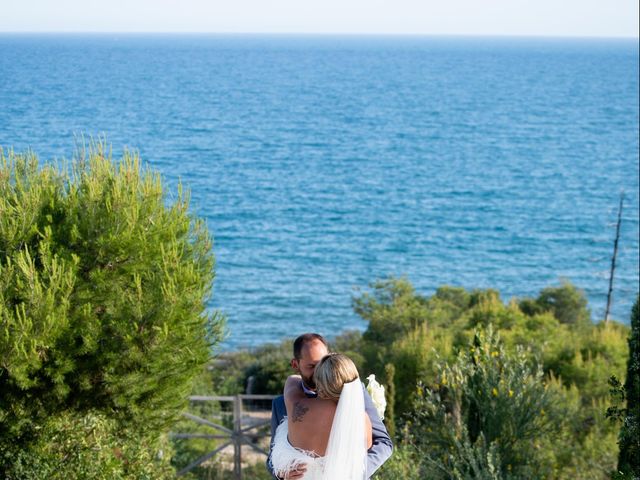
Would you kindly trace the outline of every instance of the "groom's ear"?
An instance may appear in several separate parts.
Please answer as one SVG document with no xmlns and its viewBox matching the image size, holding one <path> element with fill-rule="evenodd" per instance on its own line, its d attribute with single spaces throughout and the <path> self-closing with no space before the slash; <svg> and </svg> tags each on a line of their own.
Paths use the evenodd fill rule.
<svg viewBox="0 0 640 480">
<path fill-rule="evenodd" d="M 291 358 L 290 364 L 293 369 L 297 371 L 299 370 L 299 364 L 298 359 L 294 358 L 292 360 Z"/>
</svg>

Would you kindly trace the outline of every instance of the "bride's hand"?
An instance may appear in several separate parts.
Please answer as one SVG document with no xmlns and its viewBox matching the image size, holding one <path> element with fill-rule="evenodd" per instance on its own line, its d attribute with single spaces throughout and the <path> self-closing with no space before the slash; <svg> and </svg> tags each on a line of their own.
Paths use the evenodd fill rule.
<svg viewBox="0 0 640 480">
<path fill-rule="evenodd" d="M 286 473 L 284 477 L 284 480 L 295 480 L 302 479 L 304 476 L 306 472 L 306 464 L 301 464 L 297 466 L 295 470 L 292 470 Z"/>
</svg>

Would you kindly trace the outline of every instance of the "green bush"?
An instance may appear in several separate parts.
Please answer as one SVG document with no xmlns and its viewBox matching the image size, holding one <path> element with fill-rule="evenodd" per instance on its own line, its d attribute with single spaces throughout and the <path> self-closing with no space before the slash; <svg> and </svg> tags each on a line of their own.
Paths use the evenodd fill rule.
<svg viewBox="0 0 640 480">
<path fill-rule="evenodd" d="M 168 198 L 158 174 L 142 169 L 138 157 L 127 152 L 117 163 L 106 153 L 105 145 L 95 145 L 65 168 L 40 163 L 34 154 L 0 153 L 0 437 L 16 445 L 37 445 L 45 423 L 67 411 L 81 418 L 90 411 L 112 418 L 132 437 L 156 434 L 171 424 L 184 407 L 194 379 L 208 359 L 222 327 L 221 319 L 206 309 L 214 275 L 210 237 L 204 224 L 188 213 L 188 196 L 180 191 L 175 199 Z"/>
<path fill-rule="evenodd" d="M 614 404 L 607 409 L 606 416 L 621 425 L 618 442 L 620 448 L 617 469 L 614 478 L 619 479 L 634 478 L 640 478 L 640 304 L 640 296 L 638 296 L 633 306 L 631 316 L 631 332 L 628 339 L 629 353 L 626 381 L 622 384 L 614 374 L 609 381 Z"/>
<path fill-rule="evenodd" d="M 579 326 L 589 325 L 591 322 L 591 317 L 590 312 L 587 307 L 587 300 L 583 292 L 579 290 L 568 281 L 564 281 L 560 287 L 548 287 L 543 289 L 536 301 L 537 304 L 542 311 L 550 311 L 561 323 Z"/>
<path fill-rule="evenodd" d="M 361 351 L 364 361 L 362 369 L 366 375 L 373 373 L 385 383 L 387 382 L 385 368 L 388 363 L 395 365 L 394 385 L 395 395 L 394 401 L 395 415 L 397 419 L 411 409 L 411 400 L 417 381 L 432 374 L 435 363 L 434 347 L 444 356 L 451 353 L 452 335 L 457 330 L 437 327 L 445 324 L 449 326 L 458 319 L 461 313 L 469 303 L 468 296 L 464 290 L 450 287 L 442 287 L 434 297 L 426 298 L 417 294 L 410 283 L 405 279 L 389 279 L 372 283 L 372 293 L 366 292 L 352 299 L 354 310 L 370 324 L 362 336 Z"/>
<path fill-rule="evenodd" d="M 614 468 L 616 449 L 615 441 L 616 427 L 605 421 L 603 408 L 608 402 L 607 379 L 612 375 L 622 376 L 629 350 L 627 343 L 628 327 L 613 321 L 594 324 L 589 321 L 590 315 L 584 294 L 574 286 L 566 282 L 557 287 L 546 288 L 536 299 L 513 299 L 505 304 L 495 289 L 467 291 L 458 287 L 441 287 L 431 296 L 420 296 L 406 279 L 388 279 L 372 284 L 371 290 L 353 299 L 354 309 L 370 324 L 362 337 L 361 347 L 365 360 L 364 371 L 378 375 L 386 382 L 385 371 L 387 363 L 394 366 L 394 388 L 388 390 L 389 394 L 395 391 L 394 404 L 397 432 L 401 430 L 422 407 L 413 395 L 418 381 L 422 381 L 424 389 L 437 391 L 442 364 L 454 365 L 459 354 L 467 351 L 468 344 L 474 340 L 476 328 L 486 329 L 490 324 L 500 335 L 506 356 L 538 361 L 542 369 L 543 381 L 556 391 L 567 414 L 551 443 L 543 440 L 537 443 L 537 457 L 548 469 L 552 478 L 607 478 L 606 472 Z M 495 470 L 503 461 L 504 452 L 496 451 L 484 432 L 484 440 L 467 444 L 461 440 L 449 444 L 451 448 L 471 457 L 486 472 Z M 434 475 L 429 468 L 422 473 L 427 476 Z"/>
<path fill-rule="evenodd" d="M 627 401 L 626 416 L 623 427 L 620 433 L 620 452 L 618 470 L 629 476 L 640 478 L 640 296 L 638 296 L 632 310 L 631 317 L 631 333 L 629 337 L 629 356 L 627 366 L 627 377 L 625 383 L 625 390 Z"/>
<path fill-rule="evenodd" d="M 255 393 L 279 395 L 283 393 L 284 384 L 288 376 L 293 373 L 290 364 L 292 356 L 292 341 L 287 340 L 277 344 L 267 344 L 253 350 L 253 355 L 254 361 L 248 366 L 244 372 L 247 384 L 250 384 L 252 392 Z"/>
<path fill-rule="evenodd" d="M 396 480 L 400 479 L 411 480 L 423 478 L 420 473 L 420 466 L 422 458 L 419 452 L 411 444 L 403 442 L 394 446 L 393 454 L 380 468 L 374 475 L 375 480 Z"/>
<path fill-rule="evenodd" d="M 185 480 L 236 480 L 231 463 L 224 464 L 220 460 L 215 460 L 205 466 L 201 466 L 186 474 L 182 478 Z M 263 461 L 255 464 L 243 466 L 242 471 L 243 478 L 250 480 L 273 480 Z"/>
<path fill-rule="evenodd" d="M 138 479 L 143 480 L 170 479 L 175 477 L 175 472 L 168 461 L 171 456 L 170 446 L 165 437 L 132 435 L 120 429 L 116 421 L 101 413 L 93 411 L 89 411 L 81 416 L 76 413 L 66 412 L 49 419 L 38 427 L 38 432 L 31 441 L 14 444 L 7 439 L 0 442 L 0 462 L 5 466 L 3 478 L 7 480 L 83 480 L 87 479 L 100 480 Z"/>
<path fill-rule="evenodd" d="M 431 388 L 424 385 L 419 389 L 410 426 L 413 442 L 424 457 L 424 472 L 432 478 L 547 478 L 552 471 L 553 465 L 538 450 L 539 443 L 559 431 L 565 412 L 560 405 L 557 391 L 547 387 L 541 367 L 532 363 L 530 356 L 521 350 L 509 355 L 490 325 L 486 332 L 477 331 L 472 344 L 451 363 L 440 364 L 440 376 L 436 385 Z"/>
</svg>

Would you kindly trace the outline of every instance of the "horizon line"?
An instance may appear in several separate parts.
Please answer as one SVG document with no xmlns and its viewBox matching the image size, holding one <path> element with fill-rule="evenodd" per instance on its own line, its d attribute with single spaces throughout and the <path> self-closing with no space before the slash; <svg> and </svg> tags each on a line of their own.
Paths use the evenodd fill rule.
<svg viewBox="0 0 640 480">
<path fill-rule="evenodd" d="M 612 35 L 596 35 L 544 34 L 478 33 L 463 33 L 385 32 L 282 32 L 260 31 L 245 31 L 241 32 L 229 31 L 138 31 L 134 30 L 112 31 L 48 30 L 0 30 L 0 35 L 115 35 L 119 34 L 130 35 L 164 35 L 187 36 L 203 35 L 220 36 L 312 36 L 321 37 L 339 36 L 348 37 L 465 37 L 479 38 L 477 37 L 496 38 L 565 39 L 640 40 L 640 36 Z"/>
</svg>

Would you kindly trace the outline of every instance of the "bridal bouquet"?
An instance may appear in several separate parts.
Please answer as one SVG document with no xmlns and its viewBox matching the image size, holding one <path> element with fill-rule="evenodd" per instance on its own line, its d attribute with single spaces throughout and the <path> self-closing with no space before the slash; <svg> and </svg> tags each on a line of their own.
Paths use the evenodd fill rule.
<svg viewBox="0 0 640 480">
<path fill-rule="evenodd" d="M 371 397 L 375 407 L 381 419 L 383 419 L 387 403 L 385 397 L 385 389 L 383 385 L 376 381 L 374 374 L 370 374 L 367 378 L 368 383 L 366 388 Z"/>
</svg>

